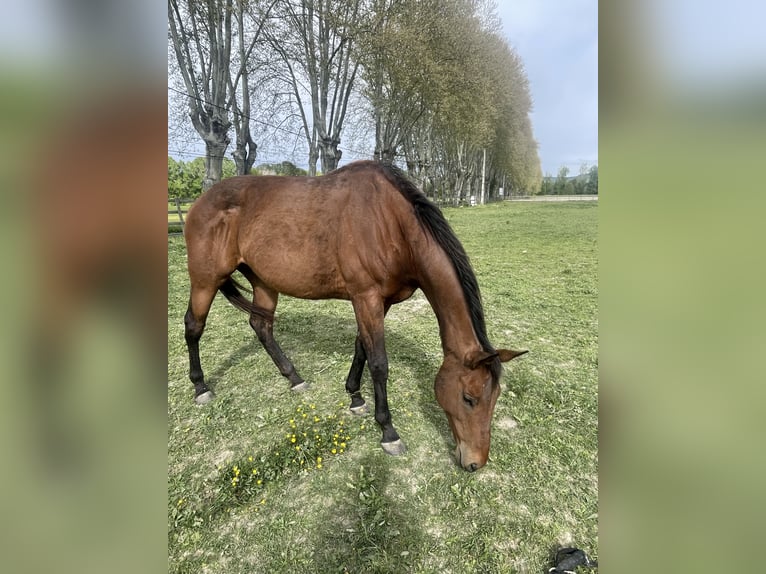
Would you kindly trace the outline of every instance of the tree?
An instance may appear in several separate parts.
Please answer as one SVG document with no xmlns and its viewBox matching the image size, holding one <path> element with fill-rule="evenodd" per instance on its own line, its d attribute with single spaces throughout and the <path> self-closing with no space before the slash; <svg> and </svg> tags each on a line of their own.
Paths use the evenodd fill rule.
<svg viewBox="0 0 766 574">
<path fill-rule="evenodd" d="M 203 184 L 206 174 L 206 162 L 204 158 L 196 158 L 188 163 L 168 156 L 168 198 L 197 198 L 203 191 Z M 237 175 L 237 168 L 234 162 L 225 157 L 222 162 L 222 178 Z"/>
<path fill-rule="evenodd" d="M 186 91 L 190 118 L 195 129 L 203 140 L 206 146 L 204 189 L 208 188 L 221 179 L 224 154 L 230 141 L 229 132 L 231 125 L 227 103 L 231 53 L 231 34 L 232 0 L 168 0 L 168 19 L 173 50 Z"/>
<path fill-rule="evenodd" d="M 492 144 L 492 169 L 505 174 L 509 188 L 527 194 L 534 194 L 539 191 L 542 181 L 542 173 L 538 153 L 538 145 L 534 138 L 529 114 L 532 110 L 532 101 L 527 77 L 521 60 L 502 38 L 491 34 L 486 40 L 488 47 L 487 61 L 492 63 L 493 72 L 490 77 L 493 82 L 492 92 L 497 116 Z"/>
<path fill-rule="evenodd" d="M 375 143 L 371 156 L 388 163 L 403 156 L 410 175 L 434 198 L 460 204 L 484 185 L 490 198 L 503 184 L 509 192 L 537 193 L 543 180 L 530 117 L 532 103 L 526 74 L 520 58 L 501 35 L 494 0 L 169 0 L 169 27 L 172 51 L 178 63 L 178 77 L 185 87 L 193 126 L 206 143 L 206 187 L 222 177 L 222 163 L 232 127 L 235 135 L 233 155 L 239 174 L 251 171 L 257 147 L 253 136 L 278 138 L 277 153 L 290 154 L 284 133 L 295 138 L 292 151 L 304 141 L 308 150 L 309 173 L 315 176 L 319 159 L 323 173 L 336 168 L 341 157 L 341 134 L 348 138 L 347 119 L 360 132 L 374 133 Z M 353 115 L 356 103 L 365 104 L 367 116 Z M 255 126 L 250 118 L 254 111 L 261 118 Z M 486 177 L 481 178 L 486 157 Z"/>
<path fill-rule="evenodd" d="M 435 0 L 427 0 L 420 2 L 402 2 L 395 0 L 373 0 L 362 27 L 366 33 L 360 34 L 358 56 L 362 65 L 364 85 L 363 94 L 371 106 L 375 133 L 374 158 L 386 163 L 392 163 L 400 149 L 410 137 L 418 121 L 428 108 L 429 80 L 436 75 L 432 33 L 438 13 Z M 415 168 L 415 164 L 407 164 L 411 173 Z"/>
<path fill-rule="evenodd" d="M 565 165 L 562 165 L 559 169 L 555 184 L 555 193 L 558 195 L 572 195 L 572 184 L 568 176 L 569 172 L 569 168 Z"/>
<path fill-rule="evenodd" d="M 168 196 L 171 198 L 197 198 L 202 192 L 202 187 L 205 176 L 205 160 L 202 158 L 197 158 L 190 162 L 186 162 L 168 157 Z"/>
<path fill-rule="evenodd" d="M 332 1 L 328 0 L 284 0 L 278 3 L 275 20 L 267 32 L 270 44 L 283 66 L 283 77 L 291 92 L 298 110 L 309 151 L 309 173 L 316 175 L 316 161 L 321 158 L 321 170 L 326 173 L 336 168 L 342 154 L 339 148 L 343 126 L 359 65 L 353 57 L 355 35 L 360 16 L 361 0 Z"/>
<path fill-rule="evenodd" d="M 187 97 L 190 118 L 195 129 L 206 144 L 204 190 L 222 179 L 225 153 L 231 140 L 229 134 L 233 126 L 235 137 L 235 148 L 232 154 L 239 174 L 249 173 L 255 160 L 257 147 L 250 131 L 251 114 L 250 69 L 251 58 L 276 0 L 168 0 L 169 34 L 177 66 Z M 236 40 L 236 50 L 232 52 L 232 45 Z"/>
<path fill-rule="evenodd" d="M 178 162 L 169 156 L 168 159 L 168 198 L 177 198 L 186 197 L 183 195 L 185 188 L 182 179 L 182 169 Z"/>
<path fill-rule="evenodd" d="M 237 25 L 237 57 L 239 61 L 238 70 L 234 77 L 228 74 L 230 100 L 233 110 L 233 123 L 235 130 L 235 148 L 232 154 L 237 168 L 237 173 L 241 175 L 249 174 L 256 158 L 257 146 L 251 135 L 250 126 L 251 101 L 250 90 L 250 77 L 249 60 L 266 18 L 260 18 L 260 23 L 250 42 L 246 41 L 246 4 L 245 0 L 236 0 L 235 5 L 234 17 Z M 235 95 L 241 89 L 241 103 Z"/>
<path fill-rule="evenodd" d="M 598 165 L 593 165 L 590 169 L 588 173 L 588 177 L 587 182 L 585 187 L 586 193 L 591 194 L 598 194 Z"/>
<path fill-rule="evenodd" d="M 555 194 L 555 181 L 553 176 L 547 173 L 542 179 L 540 193 L 543 195 L 551 195 Z"/>
<path fill-rule="evenodd" d="M 272 172 L 273 174 L 291 176 L 304 176 L 308 175 L 307 171 L 299 168 L 289 161 L 284 161 L 280 163 L 267 163 L 259 165 L 258 169 L 262 171 Z"/>
<path fill-rule="evenodd" d="M 397 151 L 397 137 L 401 144 L 409 171 L 425 187 L 432 185 L 440 190 L 449 189 L 452 203 L 459 204 L 482 186 L 481 173 L 485 154 L 488 197 L 496 194 L 501 181 L 506 180 L 506 187 L 534 194 L 539 190 L 542 175 L 530 119 L 531 103 L 527 78 L 520 59 L 499 34 L 492 3 L 468 2 L 461 0 L 423 0 L 408 9 L 406 22 L 401 24 L 392 17 L 389 21 L 392 32 L 385 34 L 386 26 L 381 26 L 381 44 L 392 46 L 389 51 L 379 50 L 381 57 L 374 61 L 382 71 L 378 78 L 385 87 L 374 92 L 383 98 L 372 101 L 376 116 L 376 133 L 395 136 L 388 139 L 377 137 L 376 148 L 382 156 Z M 387 123 L 384 130 L 378 127 L 382 116 Z"/>
</svg>

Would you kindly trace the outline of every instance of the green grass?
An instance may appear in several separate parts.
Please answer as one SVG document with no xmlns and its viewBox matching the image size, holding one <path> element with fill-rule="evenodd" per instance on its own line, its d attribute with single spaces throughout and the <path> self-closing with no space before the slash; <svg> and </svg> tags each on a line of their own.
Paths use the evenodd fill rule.
<svg viewBox="0 0 766 574">
<path fill-rule="evenodd" d="M 350 362 L 356 328 L 350 303 L 337 301 L 306 301 L 281 298 L 274 333 L 302 376 L 314 384 L 308 394 L 294 395 L 255 338 L 244 315 L 217 297 L 200 346 L 204 371 L 218 398 L 202 408 L 194 404 L 182 329 L 188 294 L 183 239 L 169 237 L 168 394 L 168 536 L 169 572 L 414 572 L 495 573 L 547 571 L 552 553 L 558 545 L 578 546 L 598 559 L 597 452 L 597 204 L 589 202 L 566 203 L 506 203 L 444 211 L 471 258 L 482 290 L 490 339 L 498 346 L 530 349 L 530 354 L 507 365 L 495 414 L 489 464 L 474 475 L 457 468 L 450 456 L 454 446 L 446 419 L 433 396 L 433 379 L 442 359 L 436 319 L 421 292 L 391 310 L 387 319 L 387 344 L 390 365 L 389 398 L 393 420 L 409 451 L 403 457 L 390 457 L 379 448 L 380 433 L 371 415 L 359 419 L 348 413 L 344 382 Z M 372 405 L 371 383 L 366 372 L 361 389 Z M 333 441 L 346 443 L 343 453 Z"/>
</svg>

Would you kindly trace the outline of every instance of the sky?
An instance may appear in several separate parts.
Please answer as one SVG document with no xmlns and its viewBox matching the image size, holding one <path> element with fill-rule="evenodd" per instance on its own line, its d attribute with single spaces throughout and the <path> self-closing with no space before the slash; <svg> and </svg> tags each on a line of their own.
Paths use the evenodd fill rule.
<svg viewBox="0 0 766 574">
<path fill-rule="evenodd" d="M 498 14 L 502 22 L 505 37 L 521 58 L 526 69 L 533 101 L 532 125 L 544 174 L 556 175 L 562 165 L 566 165 L 572 175 L 579 173 L 582 163 L 598 164 L 598 0 L 498 0 Z"/>
<path fill-rule="evenodd" d="M 649 54 L 653 66 L 664 81 L 682 89 L 687 86 L 695 90 L 710 90 L 722 85 L 745 84 L 755 81 L 763 82 L 766 77 L 766 35 L 763 30 L 763 25 L 766 20 L 766 3 L 749 0 L 728 0 L 724 2 L 710 2 L 700 5 L 698 0 L 651 0 L 645 14 L 650 36 L 644 44 L 652 47 Z"/>
</svg>

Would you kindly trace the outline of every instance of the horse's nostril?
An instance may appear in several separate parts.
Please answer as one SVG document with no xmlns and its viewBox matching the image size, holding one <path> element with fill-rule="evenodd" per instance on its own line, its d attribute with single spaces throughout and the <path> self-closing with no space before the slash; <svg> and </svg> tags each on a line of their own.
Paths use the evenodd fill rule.
<svg viewBox="0 0 766 574">
<path fill-rule="evenodd" d="M 473 472 L 477 470 L 478 466 L 476 463 L 472 463 L 468 466 L 468 470 L 471 472 Z"/>
</svg>

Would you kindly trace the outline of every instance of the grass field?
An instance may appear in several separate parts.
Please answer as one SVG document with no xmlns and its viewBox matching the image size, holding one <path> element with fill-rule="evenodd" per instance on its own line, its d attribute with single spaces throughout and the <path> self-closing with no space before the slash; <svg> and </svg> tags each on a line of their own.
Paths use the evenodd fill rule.
<svg viewBox="0 0 766 574">
<path fill-rule="evenodd" d="M 597 202 L 507 203 L 443 211 L 470 255 L 481 287 L 490 338 L 496 346 L 530 349 L 529 355 L 507 364 L 494 417 L 490 463 L 474 475 L 458 468 L 451 456 L 454 446 L 445 415 L 434 399 L 433 380 L 442 358 L 436 319 L 421 292 L 391 310 L 387 319 L 387 344 L 390 365 L 389 398 L 393 421 L 409 451 L 404 457 L 390 457 L 379 448 L 380 433 L 371 415 L 359 418 L 348 413 L 344 383 L 353 350 L 356 323 L 349 302 L 280 299 L 274 333 L 302 376 L 314 384 L 308 393 L 293 395 L 248 325 L 246 316 L 217 296 L 200 346 L 203 369 L 218 398 L 202 408 L 194 404 L 183 331 L 188 291 L 183 238 L 169 237 L 168 302 L 168 572 L 471 573 L 547 572 L 552 552 L 560 545 L 577 546 L 598 559 L 597 284 Z M 367 372 L 361 390 L 372 405 L 372 390 Z"/>
</svg>

